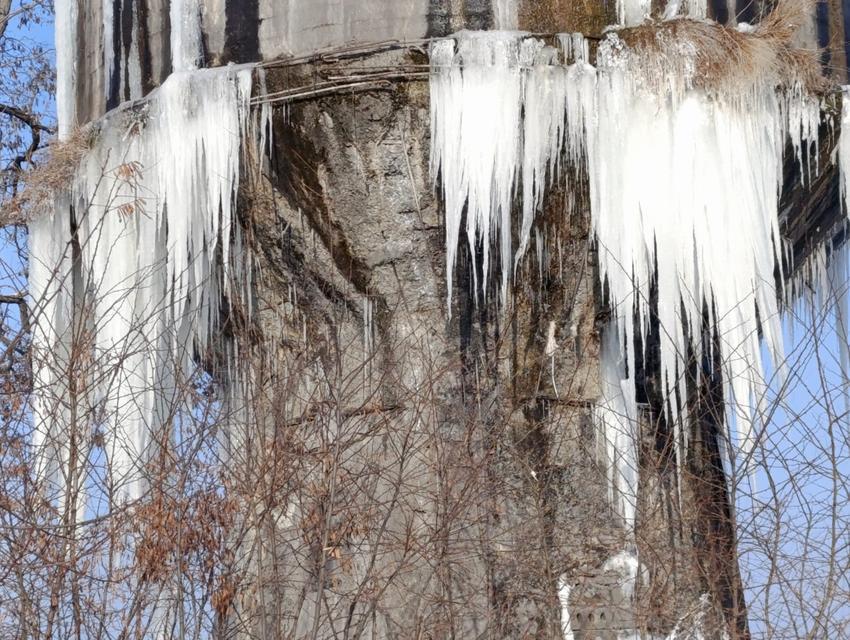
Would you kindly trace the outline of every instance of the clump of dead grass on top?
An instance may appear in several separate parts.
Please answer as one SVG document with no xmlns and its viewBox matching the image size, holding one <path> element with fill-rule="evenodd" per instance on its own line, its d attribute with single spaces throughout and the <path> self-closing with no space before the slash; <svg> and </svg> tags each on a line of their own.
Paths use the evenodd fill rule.
<svg viewBox="0 0 850 640">
<path fill-rule="evenodd" d="M 0 220 L 4 225 L 23 224 L 41 215 L 51 215 L 56 194 L 70 188 L 84 155 L 93 147 L 95 135 L 90 128 L 77 128 L 64 140 L 55 139 L 48 147 L 40 162 L 22 176 L 21 187 L 16 195 L 0 207 Z"/>
<path fill-rule="evenodd" d="M 630 60 L 645 77 L 669 84 L 667 76 L 673 73 L 687 73 L 692 86 L 714 93 L 734 95 L 764 88 L 783 88 L 799 90 L 811 94 L 822 94 L 833 86 L 823 73 L 819 49 L 797 49 L 792 42 L 794 36 L 811 14 L 812 0 L 780 0 L 772 11 L 750 29 L 740 30 L 715 23 L 684 18 L 658 22 L 617 31 L 617 35 L 629 50 Z"/>
</svg>

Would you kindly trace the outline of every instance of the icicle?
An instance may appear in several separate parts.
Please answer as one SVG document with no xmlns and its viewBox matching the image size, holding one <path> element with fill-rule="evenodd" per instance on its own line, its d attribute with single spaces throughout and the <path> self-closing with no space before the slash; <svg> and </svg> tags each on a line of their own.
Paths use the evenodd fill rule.
<svg viewBox="0 0 850 640">
<path fill-rule="evenodd" d="M 828 305 L 832 307 L 835 318 L 835 328 L 838 341 L 839 357 L 839 362 L 845 398 L 845 409 L 850 411 L 850 323 L 850 296 L 848 296 L 848 287 L 850 287 L 850 253 L 845 242 L 841 247 L 833 248 L 830 258 L 827 278 L 829 282 L 829 298 Z"/>
<path fill-rule="evenodd" d="M 172 74 L 149 98 L 143 112 L 115 111 L 102 120 L 95 147 L 83 158 L 72 189 L 72 201 L 58 199 L 55 220 L 36 221 L 30 229 L 34 268 L 30 282 L 34 297 L 51 300 L 43 310 L 44 321 L 36 319 L 38 342 L 48 347 L 60 342 L 71 294 L 55 295 L 50 273 L 61 277 L 69 268 L 60 251 L 70 240 L 70 203 L 78 218 L 83 278 L 92 297 L 92 324 L 97 371 L 92 375 L 96 398 L 107 418 L 107 452 L 118 499 L 137 499 L 144 489 L 143 470 L 157 434 L 168 428 L 181 381 L 192 372 L 195 353 L 206 354 L 218 322 L 220 299 L 231 294 L 231 280 L 246 286 L 250 265 L 231 270 L 233 260 L 245 259 L 241 247 L 231 245 L 242 236 L 234 228 L 234 207 L 248 125 L 253 68 L 229 68 Z M 36 376 L 51 376 L 50 368 L 38 367 Z M 41 394 L 56 393 L 45 381 Z"/>
<path fill-rule="evenodd" d="M 482 273 L 473 270 L 474 287 L 486 290 L 490 259 L 490 243 L 498 238 L 502 263 L 502 301 L 506 294 L 512 260 L 510 215 L 520 147 L 522 92 L 519 39 L 516 34 L 499 32 L 465 32 L 457 36 L 457 51 L 454 39 L 436 40 L 431 44 L 432 176 L 440 174 L 445 205 L 448 291 L 449 309 L 451 309 L 453 274 L 462 218 L 465 209 L 467 242 L 474 255 L 481 245 Z M 531 47 L 524 47 L 522 53 L 528 57 Z"/>
<path fill-rule="evenodd" d="M 68 433 L 77 426 L 72 424 L 68 403 L 68 371 L 71 364 L 71 345 L 73 318 L 73 288 L 71 268 L 72 262 L 70 243 L 71 233 L 67 199 L 59 199 L 54 215 L 42 215 L 29 223 L 29 310 L 32 326 L 33 395 L 33 427 L 32 444 L 35 461 L 35 476 L 40 483 L 44 483 L 50 495 L 61 495 L 63 491 L 62 479 L 68 460 Z"/>
<path fill-rule="evenodd" d="M 131 39 L 129 52 L 126 59 L 127 69 L 127 87 L 130 100 L 137 100 L 143 97 L 141 59 L 138 40 L 139 28 L 139 24 L 138 5 L 134 3 L 131 8 L 132 14 Z M 105 43 L 105 49 L 108 48 Z"/>
<path fill-rule="evenodd" d="M 558 585 L 558 596 L 561 609 L 561 632 L 563 640 L 574 640 L 574 635 L 569 607 L 569 600 L 572 588 L 565 575 L 559 578 Z"/>
<path fill-rule="evenodd" d="M 363 297 L 363 309 L 362 313 L 363 329 L 363 346 L 365 359 L 367 360 L 372 356 L 374 347 L 373 342 L 373 304 L 368 295 Z"/>
<path fill-rule="evenodd" d="M 515 260 L 515 265 L 526 251 L 534 218 L 541 205 L 546 187 L 555 173 L 565 137 L 565 121 L 568 79 L 566 69 L 557 64 L 557 51 L 534 39 L 527 39 L 522 44 L 525 56 L 533 60 L 533 66 L 526 70 L 523 95 L 524 103 L 522 185 L 522 221 L 519 246 Z"/>
<path fill-rule="evenodd" d="M 686 0 L 685 4 L 687 17 L 697 20 L 701 20 L 706 18 L 707 6 L 706 0 Z M 679 0 L 667 0 L 663 16 L 664 21 L 674 19 L 680 16 L 682 2 Z"/>
<path fill-rule="evenodd" d="M 637 502 L 638 478 L 637 458 L 638 436 L 638 423 L 637 406 L 634 399 L 634 380 L 626 377 L 625 362 L 621 351 L 617 326 L 611 325 L 604 332 L 601 354 L 601 397 L 594 409 L 594 420 L 605 450 L 609 501 L 622 519 L 627 531 L 633 532 Z"/>
<path fill-rule="evenodd" d="M 640 564 L 638 559 L 634 552 L 624 550 L 620 552 L 606 561 L 603 566 L 603 570 L 617 574 L 620 579 L 620 588 L 623 595 L 627 602 L 633 599 L 635 592 L 638 574 L 640 569 Z"/>
<path fill-rule="evenodd" d="M 706 17 L 708 8 L 708 4 L 707 0 L 688 0 L 687 6 L 688 8 L 688 17 L 697 20 L 704 20 Z"/>
<path fill-rule="evenodd" d="M 55 7 L 56 84 L 56 104 L 58 127 L 58 132 L 60 139 L 66 138 L 76 125 L 76 81 L 77 77 L 76 60 L 76 53 L 78 4 L 77 0 L 55 0 Z"/>
<path fill-rule="evenodd" d="M 777 200 L 782 177 L 782 154 L 787 128 L 786 111 L 772 87 L 757 88 L 737 98 L 714 100 L 688 86 L 688 80 L 641 76 L 618 41 L 611 37 L 600 45 L 599 119 L 595 147 L 588 155 L 594 230 L 599 241 L 601 270 L 608 282 L 627 344 L 633 344 L 632 304 L 636 302 L 642 318 L 649 318 L 649 284 L 657 266 L 658 312 L 661 328 L 661 374 L 671 398 L 675 390 L 684 399 L 684 364 L 685 326 L 696 332 L 701 324 L 703 300 L 715 306 L 731 406 L 744 452 L 752 448 L 752 424 L 761 414 L 765 385 L 756 313 L 757 306 L 767 349 L 778 367 L 783 360 L 782 338 L 773 273 L 778 257 L 771 238 L 779 238 Z M 792 123 L 804 141 L 817 130 L 806 124 L 812 110 L 798 107 L 793 114 L 805 120 Z M 674 403 L 670 403 L 668 418 L 677 423 L 682 420 Z M 670 88 L 659 96 L 644 89 L 658 86 Z"/>
<path fill-rule="evenodd" d="M 199 0 L 171 0 L 170 10 L 172 71 L 190 71 L 197 68 L 202 57 L 202 39 Z"/>
<path fill-rule="evenodd" d="M 842 112 L 839 139 L 837 149 L 837 156 L 840 174 L 840 182 L 842 201 L 844 208 L 845 215 L 850 217 L 850 177 L 850 86 L 844 86 L 842 92 Z"/>
<path fill-rule="evenodd" d="M 509 229 L 514 179 L 522 183 L 522 217 L 515 265 L 522 259 L 549 181 L 558 171 L 562 151 L 573 166 L 585 166 L 589 177 L 592 227 L 598 243 L 600 269 L 611 296 L 620 345 L 634 345 L 638 337 L 645 339 L 651 312 L 660 320 L 661 379 L 668 398 L 666 416 L 676 431 L 677 455 L 681 461 L 685 442 L 680 402 L 685 400 L 686 340 L 701 332 L 705 304 L 714 311 L 711 321 L 720 338 L 730 418 L 745 454 L 753 447 L 753 426 L 763 415 L 766 388 L 762 342 L 781 378 L 784 358 L 774 271 L 781 258 L 778 207 L 785 144 L 788 138 L 808 182 L 816 172 L 820 104 L 799 87 L 779 91 L 772 76 L 730 83 L 718 95 L 695 88 L 697 49 L 688 39 L 665 41 L 663 54 L 648 55 L 632 50 L 613 31 L 599 44 L 596 70 L 587 63 L 587 42 L 574 35 L 559 35 L 566 71 L 551 50 L 524 34 L 458 34 L 457 52 L 453 40 L 440 41 L 432 47 L 432 169 L 441 176 L 446 209 L 448 289 L 465 205 L 469 250 L 482 252 L 487 265 L 490 238 Z M 658 287 L 658 309 L 649 308 L 650 285 Z M 850 157 L 849 135 L 841 140 L 839 158 Z M 634 372 L 634 354 L 631 348 L 621 370 Z M 510 237 L 499 241 L 503 260 L 510 247 Z M 634 390 L 624 389 L 628 403 L 633 403 Z M 687 10 L 699 12 L 701 5 L 691 2 Z M 641 5 L 620 6 L 626 14 Z M 521 129 L 522 137 L 503 134 Z M 633 308 L 641 320 L 635 327 Z M 519 83 L 514 68 L 522 69 Z"/>
<path fill-rule="evenodd" d="M 617 0 L 617 14 L 618 24 L 624 26 L 635 26 L 640 24 L 646 20 L 649 16 L 651 8 L 651 0 Z"/>
<path fill-rule="evenodd" d="M 850 295 L 850 253 L 845 242 L 840 248 L 833 248 L 827 276 L 831 293 L 830 299 L 835 309 L 835 319 L 838 330 L 838 338 L 842 379 L 844 384 L 846 409 L 850 412 L 850 357 Z M 837 154 L 842 206 L 844 210 L 844 218 L 841 226 L 846 234 L 850 226 L 850 166 L 850 87 L 846 86 L 841 89 L 841 130 L 838 140 Z M 835 237 L 831 232 L 828 237 Z"/>
<path fill-rule="evenodd" d="M 32 326 L 33 400 L 33 427 L 32 444 L 35 462 L 35 478 L 51 496 L 63 496 L 65 471 L 69 461 L 69 435 L 73 429 L 80 433 L 79 425 L 73 424 L 69 405 L 68 372 L 72 364 L 71 341 L 73 330 L 73 296 L 70 213 L 67 194 L 59 194 L 52 215 L 44 215 L 31 221 L 28 228 L 29 313 Z M 59 139 L 66 140 L 76 124 L 76 72 L 77 2 L 70 0 L 55 0 L 56 15 L 55 36 L 57 65 L 56 102 Z"/>
<path fill-rule="evenodd" d="M 114 0 L 103 0 L 101 5 L 103 20 L 103 58 L 104 80 L 104 94 L 107 101 L 110 97 L 111 82 L 115 67 L 114 30 L 114 8 L 115 4 Z"/>
<path fill-rule="evenodd" d="M 495 29 L 507 31 L 518 29 L 518 8 L 517 4 L 519 0 L 493 0 L 493 10 Z"/>
<path fill-rule="evenodd" d="M 788 95 L 783 106 L 787 110 L 788 132 L 797 161 L 800 167 L 803 187 L 811 183 L 812 178 L 818 174 L 818 131 L 820 124 L 821 104 L 818 98 L 805 94 L 800 87 L 795 87 Z M 815 167 L 811 167 L 813 159 Z"/>
</svg>

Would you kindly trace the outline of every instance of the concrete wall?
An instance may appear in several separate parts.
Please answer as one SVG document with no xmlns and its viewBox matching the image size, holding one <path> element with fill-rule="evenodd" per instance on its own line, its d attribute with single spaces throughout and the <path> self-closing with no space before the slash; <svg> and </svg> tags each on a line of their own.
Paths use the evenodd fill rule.
<svg viewBox="0 0 850 640">
<path fill-rule="evenodd" d="M 615 0 L 593 0 L 583 3 L 564 0 L 205 0 L 200 3 L 205 65 L 212 66 L 307 55 L 320 50 L 388 41 L 417 41 L 427 37 L 447 35 L 458 30 L 512 27 L 539 33 L 575 32 L 596 35 L 615 20 Z M 170 28 L 170 0 L 79 0 L 77 73 L 78 79 L 77 117 L 79 125 L 97 117 L 120 102 L 140 97 L 162 82 L 171 70 Z M 800 44 L 826 47 L 831 72 L 841 81 L 846 75 L 846 53 L 844 49 L 844 18 L 840 4 L 819 5 Z M 709 15 L 731 23 L 758 17 L 758 4 L 742 0 L 717 0 L 709 3 Z M 653 4 L 654 11 L 661 11 L 664 3 L 659 0 Z M 114 61 L 111 74 L 104 65 L 110 58 Z"/>
<path fill-rule="evenodd" d="M 350 491 L 351 504 L 373 525 L 376 514 L 387 517 L 380 538 L 359 526 L 327 555 L 302 525 L 316 505 L 304 486 L 321 486 L 321 464 L 280 488 L 247 539 L 241 569 L 245 592 L 233 631 L 251 633 L 271 628 L 305 635 L 317 624 L 320 637 L 332 637 L 348 624 L 359 626 L 363 637 L 557 637 L 560 632 L 559 580 L 571 584 L 576 638 L 609 638 L 634 625 L 641 610 L 655 613 L 641 625 L 664 634 L 710 585 L 691 574 L 690 532 L 679 515 L 678 488 L 666 460 L 643 470 L 641 526 L 648 552 L 650 607 L 624 599 L 622 577 L 604 567 L 629 541 L 611 509 L 589 414 L 598 394 L 598 336 L 605 322 L 588 235 L 586 193 L 576 193 L 577 210 L 565 217 L 560 192 L 543 216 L 550 242 L 564 247 L 563 261 L 531 251 L 510 317 L 500 317 L 490 305 L 476 305 L 469 281 L 469 257 L 461 250 L 452 320 L 446 312 L 442 217 L 428 171 L 429 123 L 427 83 L 419 80 L 382 90 L 303 101 L 274 116 L 275 159 L 264 175 L 266 192 L 245 190 L 242 212 L 251 225 L 262 276 L 257 293 L 262 350 L 290 373 L 265 373 L 258 416 L 266 412 L 255 446 L 246 448 L 243 467 L 254 469 L 268 438 L 276 443 L 293 419 L 323 405 L 327 372 L 358 383 L 340 422 L 310 422 L 304 441 L 310 447 L 346 428 L 368 431 L 343 470 L 350 477 L 375 477 L 369 487 Z M 392 40 L 415 41 L 460 30 L 493 28 L 506 7 L 484 0 L 204 0 L 201 13 L 205 63 L 210 66 L 306 55 L 320 50 Z M 124 101 L 142 97 L 166 78 L 171 69 L 169 0 L 82 0 L 78 27 L 77 112 L 81 124 Z M 518 26 L 529 31 L 598 33 L 613 20 L 613 1 L 527 0 L 515 6 Z M 269 91 L 307 85 L 322 65 L 306 63 L 297 67 L 268 69 Z M 364 598 L 375 579 L 363 560 L 371 553 L 380 558 L 375 575 L 384 577 L 403 564 L 404 572 L 384 592 Z M 353 65 L 427 64 L 425 57 L 397 51 L 356 60 Z M 385 477 L 407 445 L 415 452 L 399 476 L 407 493 L 396 502 L 385 500 L 396 485 Z M 374 351 L 363 347 L 364 299 L 374 307 Z M 544 354 L 551 322 L 560 347 L 554 361 Z M 414 527 L 415 553 L 397 548 L 408 527 Z M 318 623 L 312 613 L 323 594 L 330 598 Z"/>
</svg>

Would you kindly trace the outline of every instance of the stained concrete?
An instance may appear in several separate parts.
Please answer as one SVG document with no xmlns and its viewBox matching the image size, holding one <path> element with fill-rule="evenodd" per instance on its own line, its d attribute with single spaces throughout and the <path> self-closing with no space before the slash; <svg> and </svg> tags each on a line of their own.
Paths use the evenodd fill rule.
<svg viewBox="0 0 850 640">
<path fill-rule="evenodd" d="M 640 606 L 624 598 L 621 577 L 603 568 L 607 559 L 633 544 L 609 506 L 604 466 L 591 419 L 592 404 L 599 397 L 599 335 L 606 321 L 589 235 L 586 184 L 576 175 L 575 209 L 564 213 L 565 193 L 554 190 L 540 219 L 547 247 L 561 246 L 561 254 L 535 246 L 521 265 L 509 308 L 499 309 L 472 291 L 469 250 L 461 248 L 455 279 L 459 286 L 450 316 L 447 307 L 443 218 L 429 171 L 428 83 L 421 79 L 374 90 L 302 100 L 274 112 L 272 154 L 263 171 L 249 176 L 241 191 L 240 218 L 257 260 L 254 320 L 244 354 L 255 375 L 252 403 L 255 427 L 232 458 L 242 483 L 236 491 L 257 500 L 256 515 L 242 524 L 234 561 L 238 593 L 226 623 L 235 636 L 393 638 L 553 638 L 561 636 L 558 582 L 572 584 L 575 637 L 611 639 L 638 623 L 654 632 L 668 632 L 682 603 L 694 602 L 707 585 L 689 572 L 687 535 L 668 536 L 682 521 L 670 516 L 678 496 L 668 473 L 645 468 L 642 500 L 666 509 L 645 509 L 646 542 L 665 544 L 663 557 L 649 553 L 646 586 L 652 606 L 667 606 L 668 615 L 640 616 Z M 206 65 L 276 59 L 344 46 L 445 35 L 458 29 L 492 27 L 493 7 L 481 0 L 287 0 L 206 0 L 201 11 Z M 168 5 L 162 0 L 115 0 L 116 24 L 114 78 L 104 78 L 101 3 L 86 2 L 79 58 L 78 115 L 82 122 L 161 83 L 170 68 Z M 520 27 L 536 31 L 599 31 L 610 20 L 611 4 L 591 3 L 585 10 L 563 0 L 542 0 L 519 6 Z M 307 85 L 329 69 L 321 63 L 267 69 L 269 92 Z M 396 67 L 428 63 L 421 54 L 394 50 L 340 63 L 333 72 L 361 66 Z M 654 584 L 677 585 L 673 604 L 652 596 Z M 559 347 L 554 358 L 544 355 L 550 324 Z M 129 58 L 138 50 L 139 86 L 131 82 Z"/>
</svg>

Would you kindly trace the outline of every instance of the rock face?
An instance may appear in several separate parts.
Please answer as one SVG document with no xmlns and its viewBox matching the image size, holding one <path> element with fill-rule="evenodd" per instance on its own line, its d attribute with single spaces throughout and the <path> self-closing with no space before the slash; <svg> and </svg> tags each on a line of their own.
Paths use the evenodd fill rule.
<svg viewBox="0 0 850 640">
<path fill-rule="evenodd" d="M 250 410 L 255 426 L 233 458 L 234 476 L 253 513 L 234 534 L 238 550 L 233 559 L 235 598 L 220 623 L 236 637 L 397 638 L 612 638 L 633 629 L 666 636 L 686 611 L 724 607 L 731 628 L 746 637 L 745 614 L 723 480 L 711 420 L 699 425 L 705 440 L 696 439 L 684 488 L 678 486 L 666 435 L 648 424 L 641 448 L 641 486 L 636 535 L 631 538 L 610 507 L 603 453 L 592 420 L 592 406 L 600 394 L 599 346 L 606 319 L 588 231 L 586 186 L 577 188 L 566 216 L 563 193 L 554 193 L 538 223 L 539 233 L 516 276 L 511 304 L 500 310 L 473 292 L 469 251 L 460 248 L 453 307 L 446 308 L 444 228 L 429 169 L 429 103 L 423 48 L 378 46 L 391 40 L 417 44 L 465 28 L 516 27 L 532 31 L 597 33 L 613 20 L 614 4 L 540 0 L 511 3 L 476 0 L 206 0 L 200 7 L 204 65 L 265 61 L 267 94 L 290 93 L 274 110 L 269 160 L 245 179 L 240 205 L 242 222 L 257 263 L 253 320 L 224 338 L 244 345 L 253 380 Z M 76 116 L 79 124 L 93 120 L 123 101 L 141 98 L 171 73 L 173 0 L 83 0 L 77 21 Z M 327 78 L 355 77 L 364 71 L 409 70 L 358 90 L 316 91 Z M 312 54 L 330 49 L 338 53 L 319 59 Z M 729 7 L 711 7 L 716 17 Z"/>
<path fill-rule="evenodd" d="M 428 173 L 429 119 L 427 84 L 417 81 L 359 94 L 300 101 L 275 117 L 274 162 L 263 207 L 252 207 L 255 237 L 265 281 L 259 315 L 265 344 L 281 344 L 278 362 L 298 361 L 302 369 L 272 376 L 273 403 L 284 403 L 286 417 L 310 411 L 309 403 L 293 412 L 291 395 L 325 399 L 335 386 L 342 391 L 342 421 L 324 412 L 288 436 L 308 451 L 338 444 L 340 494 L 328 496 L 330 479 L 303 458 L 298 464 L 323 488 L 316 497 L 299 482 L 287 486 L 288 506 L 272 520 L 262 542 L 281 558 L 282 569 L 253 558 L 253 569 L 272 590 L 267 600 L 285 602 L 283 619 L 271 621 L 299 637 L 320 623 L 319 638 L 339 633 L 384 637 L 558 637 L 562 631 L 558 583 L 573 585 L 575 598 L 588 600 L 579 613 L 596 622 L 607 611 L 600 633 L 633 626 L 630 604 L 618 611 L 620 575 L 602 566 L 628 544 L 620 523 L 608 507 L 604 469 L 600 464 L 589 410 L 599 394 L 595 276 L 585 217 L 579 210 L 570 221 L 553 212 L 548 241 L 563 252 L 531 251 L 517 293 L 518 306 L 503 314 L 473 298 L 468 256 L 462 256 L 456 277 L 461 286 L 449 319 L 445 298 L 444 231 Z M 313 512 L 327 513 L 341 531 L 331 550 L 321 537 L 307 541 L 302 520 Z M 322 65 L 267 71 L 268 90 L 303 85 Z M 392 52 L 356 59 L 349 66 L 389 67 L 424 63 L 420 55 Z M 291 289 L 298 297 L 295 325 L 285 318 Z M 544 354 L 551 325 L 559 347 L 554 358 Z M 303 369 L 322 382 L 306 390 Z M 601 576 L 606 587 L 582 589 Z M 252 608 L 248 620 L 269 616 Z M 579 614 L 572 623 L 577 632 L 584 622 Z M 286 334 L 299 337 L 288 347 Z M 299 336 L 303 321 L 309 338 Z"/>
</svg>

